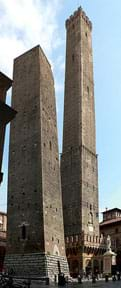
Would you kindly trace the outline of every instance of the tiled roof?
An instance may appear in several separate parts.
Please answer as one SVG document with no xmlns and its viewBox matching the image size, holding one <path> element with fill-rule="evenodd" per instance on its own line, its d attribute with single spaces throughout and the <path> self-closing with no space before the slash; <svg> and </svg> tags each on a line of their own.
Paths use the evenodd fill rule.
<svg viewBox="0 0 121 288">
<path fill-rule="evenodd" d="M 117 217 L 119 218 L 110 219 L 110 220 L 103 221 L 98 225 L 102 226 L 111 224 L 119 222 L 121 222 L 121 217 Z"/>
</svg>

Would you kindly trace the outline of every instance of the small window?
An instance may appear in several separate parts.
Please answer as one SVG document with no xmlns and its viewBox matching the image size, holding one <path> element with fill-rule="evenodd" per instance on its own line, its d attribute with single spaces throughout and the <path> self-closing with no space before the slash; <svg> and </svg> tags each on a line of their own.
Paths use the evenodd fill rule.
<svg viewBox="0 0 121 288">
<path fill-rule="evenodd" d="M 0 231 L 4 230 L 3 229 L 3 225 L 4 224 L 0 223 Z"/>
<path fill-rule="evenodd" d="M 73 53 L 72 56 L 72 60 L 74 63 L 74 58 L 75 58 Z"/>
<path fill-rule="evenodd" d="M 67 235 L 66 239 L 66 243 L 69 243 L 69 237 Z"/>
<path fill-rule="evenodd" d="M 117 249 L 119 245 L 119 240 L 118 237 L 115 241 L 115 245 Z"/>
<path fill-rule="evenodd" d="M 52 150 L 52 145 L 51 141 L 49 142 L 50 150 Z"/>
<path fill-rule="evenodd" d="M 89 96 L 89 86 L 87 86 L 87 92 Z"/>
<path fill-rule="evenodd" d="M 88 224 L 93 224 L 93 215 L 91 211 L 88 215 Z"/>
<path fill-rule="evenodd" d="M 86 38 L 88 35 L 86 31 L 85 34 Z"/>
<path fill-rule="evenodd" d="M 25 240 L 26 238 L 26 226 L 24 224 L 22 227 L 22 239 Z"/>
</svg>

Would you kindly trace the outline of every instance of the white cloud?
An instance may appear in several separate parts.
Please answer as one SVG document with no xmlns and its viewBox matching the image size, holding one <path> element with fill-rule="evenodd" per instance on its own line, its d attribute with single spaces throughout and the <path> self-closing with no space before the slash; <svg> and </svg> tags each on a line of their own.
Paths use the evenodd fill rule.
<svg viewBox="0 0 121 288">
<path fill-rule="evenodd" d="M 12 67 L 13 59 L 27 50 L 39 44 L 43 49 L 47 56 L 50 58 L 54 49 L 61 45 L 61 40 L 58 29 L 57 20 L 58 13 L 64 0 L 44 0 L 46 1 L 38 0 L 0 0 L 0 19 L 1 17 L 0 26 L 0 70 L 6 73 L 11 77 L 12 75 Z"/>
<path fill-rule="evenodd" d="M 61 8 L 64 1 L 62 0 L 0 0 L 0 70 L 4 73 L 11 77 L 13 72 L 13 59 L 20 55 L 26 51 L 39 44 L 41 46 L 48 58 L 49 62 L 52 62 L 52 68 L 55 74 L 55 84 L 57 93 L 61 93 L 63 88 L 62 85 L 62 81 L 60 82 L 62 75 L 63 74 L 59 75 L 59 81 L 56 72 L 60 70 L 62 74 L 61 65 L 63 63 L 63 59 L 58 54 L 57 49 L 63 45 L 63 35 L 61 39 L 61 37 L 58 25 L 58 16 Z M 8 146 L 8 139 L 7 137 L 5 148 L 3 168 L 4 176 L 4 180 L 0 188 L 0 193 L 1 201 L 0 208 L 2 211 L 6 211 L 7 183 L 7 168 Z M 59 53 L 63 53 L 61 49 L 59 49 Z M 57 101 L 57 105 L 59 108 L 59 101 Z M 7 100 L 10 101 L 10 97 L 7 97 Z M 8 95 L 10 96 L 10 90 Z"/>
</svg>

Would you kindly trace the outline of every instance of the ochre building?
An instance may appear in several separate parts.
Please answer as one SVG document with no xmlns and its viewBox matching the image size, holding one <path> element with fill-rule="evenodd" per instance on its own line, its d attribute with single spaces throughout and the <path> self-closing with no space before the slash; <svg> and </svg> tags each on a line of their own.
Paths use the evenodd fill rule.
<svg viewBox="0 0 121 288">
<path fill-rule="evenodd" d="M 0 272 L 4 271 L 4 260 L 6 249 L 6 234 L 7 230 L 6 232 L 7 228 L 7 217 L 6 213 L 2 212 L 0 212 Z"/>
<path fill-rule="evenodd" d="M 121 209 L 117 208 L 112 208 L 114 209 L 107 210 L 103 212 L 103 220 L 100 224 L 100 233 L 102 234 L 104 238 L 108 238 L 107 237 L 109 234 L 111 238 L 111 246 L 112 250 L 116 253 L 116 259 L 117 271 L 120 271 L 121 273 Z"/>
<path fill-rule="evenodd" d="M 77 276 L 80 273 L 91 273 L 96 270 L 101 271 L 102 267 L 102 254 L 105 253 L 103 239 L 99 237 L 99 220 L 98 197 L 98 164 L 96 150 L 95 116 L 94 91 L 93 67 L 92 46 L 92 24 L 81 7 L 66 21 L 66 58 L 65 81 L 64 115 L 63 138 L 63 144 L 61 160 L 62 197 L 63 201 L 64 228 L 65 232 L 66 249 L 71 275 Z"/>
</svg>

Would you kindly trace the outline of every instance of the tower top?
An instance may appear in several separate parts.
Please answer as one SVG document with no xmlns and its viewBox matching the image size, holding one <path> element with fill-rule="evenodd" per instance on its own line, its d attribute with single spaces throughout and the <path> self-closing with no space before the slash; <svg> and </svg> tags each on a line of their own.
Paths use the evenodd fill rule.
<svg viewBox="0 0 121 288">
<path fill-rule="evenodd" d="M 20 61 L 20 60 L 24 55 L 26 57 L 27 54 L 31 55 L 29 54 L 33 52 L 31 51 L 35 52 L 35 50 L 38 51 L 40 50 L 42 54 L 49 66 L 51 69 L 51 64 L 50 64 L 48 59 L 43 50 L 41 46 L 39 44 L 29 50 L 23 53 L 15 58 L 14 61 Z"/>
<path fill-rule="evenodd" d="M 73 26 L 73 22 L 78 18 L 81 18 L 82 17 L 87 24 L 91 31 L 92 29 L 92 24 L 85 12 L 83 10 L 81 6 L 74 12 L 75 13 L 71 15 L 66 21 L 66 28 L 69 28 L 72 24 Z"/>
</svg>

